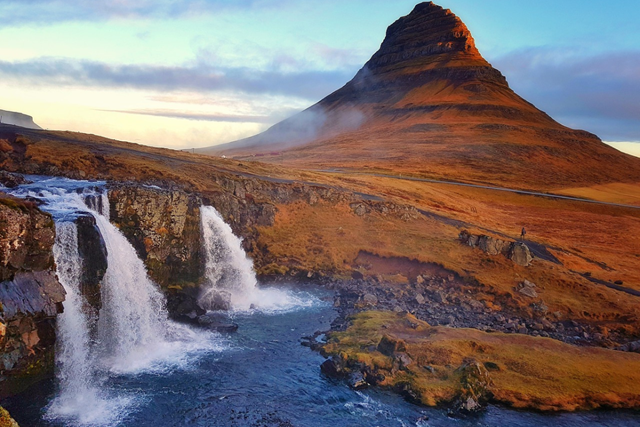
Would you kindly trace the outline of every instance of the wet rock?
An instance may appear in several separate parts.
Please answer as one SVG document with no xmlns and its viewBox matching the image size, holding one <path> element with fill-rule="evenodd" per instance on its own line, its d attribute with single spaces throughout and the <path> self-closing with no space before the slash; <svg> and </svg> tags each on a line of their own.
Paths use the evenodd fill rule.
<svg viewBox="0 0 640 427">
<path fill-rule="evenodd" d="M 369 385 L 365 379 L 363 373 L 359 371 L 355 371 L 350 374 L 348 379 L 348 383 L 351 388 L 355 390 L 361 390 L 367 388 Z"/>
<path fill-rule="evenodd" d="M 108 266 L 107 255 L 107 249 L 104 240 L 99 231 L 95 219 L 92 215 L 82 215 L 76 219 L 78 238 L 78 251 L 82 260 L 81 293 L 93 309 L 96 314 L 102 306 L 101 299 L 101 282 L 106 272 Z"/>
<path fill-rule="evenodd" d="M 227 319 L 214 313 L 211 313 L 197 317 L 197 321 L 199 325 L 207 329 L 215 331 L 221 333 L 232 333 L 238 331 L 238 324 L 231 322 Z"/>
<path fill-rule="evenodd" d="M 66 292 L 55 276 L 52 249 L 55 238 L 54 224 L 50 215 L 43 213 L 33 204 L 0 196 L 0 399 L 19 392 L 34 383 L 53 374 L 53 357 L 56 339 L 55 332 L 56 315 L 62 312 Z"/>
<path fill-rule="evenodd" d="M 21 175 L 8 172 L 4 171 L 0 171 L 0 184 L 1 184 L 10 189 L 17 187 L 19 185 L 27 184 L 31 182 L 25 178 Z"/>
<path fill-rule="evenodd" d="M 337 357 L 333 356 L 323 362 L 320 367 L 321 373 L 329 377 L 334 378 L 338 378 L 345 377 L 346 373 L 344 365 L 341 359 Z"/>
</svg>

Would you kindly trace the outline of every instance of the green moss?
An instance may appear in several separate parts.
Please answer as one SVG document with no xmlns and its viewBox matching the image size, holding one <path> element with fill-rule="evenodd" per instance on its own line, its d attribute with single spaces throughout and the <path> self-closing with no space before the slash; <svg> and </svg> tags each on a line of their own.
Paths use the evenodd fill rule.
<svg viewBox="0 0 640 427">
<path fill-rule="evenodd" d="M 0 405 L 0 427 L 19 427 L 16 421 L 12 419 L 8 411 L 2 407 Z"/>
</svg>

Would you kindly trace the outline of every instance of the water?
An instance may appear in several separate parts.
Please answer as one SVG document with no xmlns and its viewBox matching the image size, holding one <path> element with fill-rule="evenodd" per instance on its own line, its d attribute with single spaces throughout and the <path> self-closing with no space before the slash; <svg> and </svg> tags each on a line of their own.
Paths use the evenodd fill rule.
<svg viewBox="0 0 640 427">
<path fill-rule="evenodd" d="M 356 427 L 389 426 L 458 426 L 462 427 L 479 426 L 562 426 L 566 427 L 599 426 L 637 426 L 640 422 L 639 414 L 619 412 L 596 412 L 576 414 L 548 415 L 513 411 L 491 406 L 486 413 L 475 418 L 457 420 L 447 417 L 446 411 L 420 408 L 392 394 L 376 391 L 354 392 L 340 382 L 325 378 L 320 373 L 321 356 L 300 344 L 300 337 L 328 328 L 336 313 L 330 305 L 322 300 L 323 294 L 292 291 L 293 295 L 310 303 L 307 307 L 275 314 L 255 313 L 233 315 L 240 327 L 238 332 L 228 337 L 226 350 L 203 353 L 187 361 L 180 368 L 172 367 L 160 372 L 146 372 L 113 376 L 103 386 L 117 389 L 133 398 L 132 410 L 113 425 L 136 427 L 173 427 L 184 426 L 239 427 L 259 426 L 280 427 L 301 427 L 352 426 Z M 22 426 L 64 426 L 64 422 L 42 419 L 42 409 L 56 392 L 50 387 L 39 386 L 4 403 Z M 423 415 L 430 418 L 425 422 L 417 422 Z"/>
<path fill-rule="evenodd" d="M 200 210 L 205 259 L 205 279 L 204 290 L 199 299 L 201 307 L 212 310 L 224 307 L 240 313 L 255 310 L 272 312 L 285 311 L 299 306 L 305 302 L 282 290 L 272 288 L 266 289 L 258 287 L 257 280 L 253 267 L 253 263 L 247 256 L 241 245 L 241 239 L 234 235 L 230 227 L 212 206 L 202 206 Z"/>
</svg>

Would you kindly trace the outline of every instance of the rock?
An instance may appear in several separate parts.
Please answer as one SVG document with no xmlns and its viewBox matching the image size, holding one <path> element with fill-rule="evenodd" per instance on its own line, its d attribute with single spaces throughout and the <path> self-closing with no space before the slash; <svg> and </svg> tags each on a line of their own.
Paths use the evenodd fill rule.
<svg viewBox="0 0 640 427">
<path fill-rule="evenodd" d="M 416 278 L 416 284 L 421 285 L 423 285 L 425 282 L 425 280 L 422 275 L 418 275 Z"/>
<path fill-rule="evenodd" d="M 424 304 L 425 300 L 424 296 L 422 294 L 418 293 L 417 295 L 416 293 L 415 300 L 416 302 L 421 305 Z"/>
<path fill-rule="evenodd" d="M 436 291 L 433 296 L 435 302 L 442 304 L 446 304 L 447 303 L 447 299 L 445 294 L 444 293 L 440 291 Z"/>
<path fill-rule="evenodd" d="M 509 251 L 508 258 L 518 265 L 527 267 L 532 262 L 533 258 L 529 249 L 527 245 L 520 242 L 515 242 L 511 247 Z"/>
<path fill-rule="evenodd" d="M 374 306 L 378 304 L 378 298 L 373 294 L 367 293 L 362 297 L 362 301 L 367 305 Z"/>
<path fill-rule="evenodd" d="M 82 272 L 80 289 L 82 294 L 93 309 L 95 315 L 99 311 L 102 306 L 101 299 L 101 282 L 106 272 L 108 264 L 107 257 L 107 249 L 103 238 L 96 224 L 95 218 L 91 215 L 81 215 L 76 220 L 78 239 L 78 251 L 82 261 Z"/>
<path fill-rule="evenodd" d="M 398 352 L 406 352 L 406 345 L 403 340 L 393 338 L 385 334 L 381 339 L 376 349 L 381 353 L 387 356 L 392 356 Z"/>
<path fill-rule="evenodd" d="M 228 317 L 215 313 L 206 313 L 208 314 L 201 315 L 197 317 L 197 323 L 201 326 L 207 329 L 222 333 L 231 333 L 236 332 L 238 328 L 238 324 L 229 321 Z"/>
<path fill-rule="evenodd" d="M 478 248 L 490 255 L 497 255 L 502 253 L 506 253 L 509 249 L 510 243 L 505 241 L 488 236 L 483 235 L 478 238 Z"/>
<path fill-rule="evenodd" d="M 455 405 L 454 409 L 463 413 L 476 412 L 484 408 L 487 404 L 491 396 L 491 388 L 493 384 L 487 368 L 480 364 L 474 360 L 467 360 L 457 370 L 460 374 L 461 389 Z"/>
<path fill-rule="evenodd" d="M 346 374 L 343 363 L 339 358 L 333 356 L 323 362 L 320 367 L 321 373 L 328 377 L 335 378 L 340 378 L 345 376 Z"/>
<path fill-rule="evenodd" d="M 616 349 L 622 351 L 629 352 L 640 353 L 640 340 L 628 343 L 622 346 L 617 347 Z"/>
<path fill-rule="evenodd" d="M 538 294 L 535 289 L 536 285 L 528 280 L 524 280 L 516 289 L 518 292 L 528 297 L 533 298 L 537 298 Z"/>
<path fill-rule="evenodd" d="M 361 390 L 367 388 L 369 385 L 365 379 L 363 374 L 359 371 L 355 371 L 350 374 L 348 381 L 349 386 L 353 389 L 356 390 Z"/>
<path fill-rule="evenodd" d="M 53 374 L 56 336 L 56 315 L 62 312 L 66 292 L 58 280 L 54 271 L 53 254 L 52 250 L 55 239 L 55 230 L 51 216 L 41 211 L 32 203 L 0 196 L 0 399 L 20 392 L 36 382 Z"/>
<path fill-rule="evenodd" d="M 413 363 L 413 361 L 410 356 L 406 353 L 402 352 L 398 353 L 397 353 L 393 356 L 394 360 L 394 365 L 397 365 L 398 369 L 403 370 L 411 364 Z"/>
<path fill-rule="evenodd" d="M 363 204 L 351 204 L 351 207 L 354 213 L 358 216 L 363 216 L 367 213 L 367 209 L 365 205 Z"/>
<path fill-rule="evenodd" d="M 0 184 L 1 184 L 10 189 L 14 188 L 20 185 L 26 184 L 32 182 L 25 178 L 21 175 L 8 172 L 0 170 Z"/>
</svg>

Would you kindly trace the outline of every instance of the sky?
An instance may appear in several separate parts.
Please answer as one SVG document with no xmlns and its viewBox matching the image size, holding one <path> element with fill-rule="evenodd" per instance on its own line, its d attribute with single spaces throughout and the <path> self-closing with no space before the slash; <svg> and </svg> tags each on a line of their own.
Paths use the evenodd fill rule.
<svg viewBox="0 0 640 427">
<path fill-rule="evenodd" d="M 0 0 L 0 108 L 32 115 L 36 123 L 47 129 L 80 131 L 138 143 L 179 149 L 214 145 L 250 136 L 309 106 L 348 82 L 379 47 L 388 26 L 413 9 L 416 1 L 394 0 L 69 0 Z M 640 156 L 640 25 L 640 8 L 636 0 L 535 0 L 440 0 L 435 2 L 452 10 L 467 24 L 482 55 L 505 75 L 515 91 L 565 125 L 590 131 L 620 149 Z"/>
</svg>

